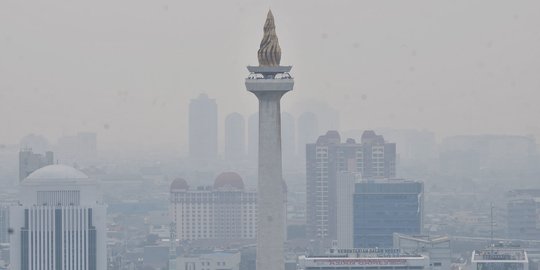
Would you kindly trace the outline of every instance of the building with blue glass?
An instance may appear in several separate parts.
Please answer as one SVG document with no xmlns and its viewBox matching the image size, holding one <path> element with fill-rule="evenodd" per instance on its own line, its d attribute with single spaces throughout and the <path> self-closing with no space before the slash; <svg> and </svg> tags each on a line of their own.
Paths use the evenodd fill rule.
<svg viewBox="0 0 540 270">
<path fill-rule="evenodd" d="M 355 248 L 388 248 L 393 246 L 393 233 L 399 233 L 413 235 L 422 233 L 423 223 L 423 204 L 424 198 L 423 193 L 424 187 L 422 182 L 399 179 L 387 179 L 383 180 L 366 180 L 355 184 L 355 190 L 353 196 L 353 244 Z"/>
</svg>

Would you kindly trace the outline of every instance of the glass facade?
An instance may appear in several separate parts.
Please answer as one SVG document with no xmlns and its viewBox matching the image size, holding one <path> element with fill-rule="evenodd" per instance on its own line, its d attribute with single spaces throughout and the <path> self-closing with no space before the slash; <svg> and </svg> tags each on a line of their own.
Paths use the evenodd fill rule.
<svg viewBox="0 0 540 270">
<path fill-rule="evenodd" d="M 355 192 L 353 196 L 353 226 L 354 248 L 388 248 L 393 246 L 393 233 L 414 234 L 420 234 L 423 221 L 423 183 L 420 182 L 397 180 L 383 181 L 367 181 L 355 184 Z"/>
</svg>

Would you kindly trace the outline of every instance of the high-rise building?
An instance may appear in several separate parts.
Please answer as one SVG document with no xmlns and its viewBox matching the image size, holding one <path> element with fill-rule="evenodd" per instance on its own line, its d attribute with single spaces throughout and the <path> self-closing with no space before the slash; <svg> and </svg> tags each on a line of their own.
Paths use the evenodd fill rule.
<svg viewBox="0 0 540 270">
<path fill-rule="evenodd" d="M 523 136 L 493 135 L 469 135 L 467 136 L 457 136 L 445 138 L 441 143 L 440 148 L 440 161 L 441 170 L 470 176 L 476 175 L 487 172 L 495 174 L 512 172 L 511 173 L 519 172 L 520 174 L 538 171 L 538 154 L 537 145 L 534 138 Z"/>
<path fill-rule="evenodd" d="M 19 151 L 19 180 L 21 181 L 33 172 L 38 169 L 48 165 L 52 165 L 54 162 L 54 157 L 53 152 L 49 151 L 44 153 L 44 155 L 32 152 L 32 149 L 23 149 Z"/>
<path fill-rule="evenodd" d="M 274 18 L 269 10 L 264 27 L 264 35 L 258 51 L 259 66 L 247 66 L 250 74 L 245 83 L 247 89 L 258 97 L 259 104 L 258 193 L 257 253 L 256 266 L 257 270 L 283 270 L 285 266 L 284 245 L 285 233 L 285 210 L 282 168 L 281 121 L 280 102 L 283 95 L 293 89 L 294 81 L 290 74 L 291 66 L 280 66 L 281 51 L 275 29 Z"/>
<path fill-rule="evenodd" d="M 518 189 L 507 192 L 506 197 L 506 221 L 508 238 L 517 239 L 540 240 L 540 223 L 538 222 L 539 218 L 540 208 L 538 202 L 540 198 L 540 189 Z"/>
<path fill-rule="evenodd" d="M 397 233 L 413 235 L 422 234 L 423 218 L 424 187 L 422 182 L 398 179 L 385 180 L 369 180 L 360 182 L 355 184 L 355 190 L 353 196 L 353 238 L 355 248 L 389 248 L 393 246 L 393 234 Z"/>
<path fill-rule="evenodd" d="M 355 184 L 361 176 L 359 174 L 350 172 L 340 172 L 337 176 L 337 182 L 336 186 L 337 196 L 337 244 L 339 248 L 354 248 L 353 233 L 353 216 L 354 218 L 353 197 Z"/>
<path fill-rule="evenodd" d="M 99 196 L 97 182 L 76 169 L 63 165 L 49 165 L 34 172 L 21 182 L 20 205 L 10 207 L 10 222 L 13 233 L 11 239 L 11 269 L 31 270 L 44 269 L 72 269 L 93 270 L 106 269 L 107 265 L 106 238 L 106 207 Z"/>
<path fill-rule="evenodd" d="M 216 239 L 222 240 L 231 239 L 255 239 L 256 235 L 257 205 L 257 191 L 246 190 L 242 179 L 237 173 L 231 172 L 226 172 L 221 174 L 216 178 L 213 186 L 203 186 L 194 188 L 190 188 L 184 179 L 175 179 L 170 186 L 170 206 L 172 222 L 176 224 L 176 237 L 181 240 Z"/>
<path fill-rule="evenodd" d="M 306 145 L 306 160 L 307 216 L 307 235 L 312 239 L 325 240 L 335 240 L 337 236 L 336 188 L 337 176 L 339 172 L 351 172 L 360 174 L 363 179 L 382 179 L 395 177 L 396 149 L 395 143 L 386 143 L 381 135 L 377 135 L 372 131 L 365 131 L 362 136 L 361 143 L 357 143 L 354 139 L 347 139 L 343 144 L 338 131 L 329 131 L 324 135 L 320 136 L 315 143 Z"/>
<path fill-rule="evenodd" d="M 225 147 L 224 151 L 225 155 L 225 159 L 231 161 L 244 159 L 246 154 L 245 151 L 246 143 L 245 136 L 245 122 L 244 117 L 240 114 L 235 112 L 228 115 L 225 120 Z"/>
<path fill-rule="evenodd" d="M 507 203 L 507 223 L 508 237 L 514 239 L 519 239 L 536 240 L 540 239 L 540 230 L 538 227 L 538 216 L 537 212 L 538 210 L 536 198 L 528 197 L 511 198 Z"/>
<path fill-rule="evenodd" d="M 196 99 L 192 99 L 189 106 L 189 157 L 194 160 L 204 162 L 217 159 L 218 131 L 218 124 L 217 120 L 218 116 L 217 109 L 217 105 L 214 99 L 210 99 L 206 94 L 200 94 Z"/>
<path fill-rule="evenodd" d="M 44 153 L 48 151 L 51 151 L 51 147 L 48 140 L 43 136 L 38 134 L 31 134 L 24 136 L 20 141 L 19 145 L 19 149 L 31 149 L 35 153 Z"/>
</svg>

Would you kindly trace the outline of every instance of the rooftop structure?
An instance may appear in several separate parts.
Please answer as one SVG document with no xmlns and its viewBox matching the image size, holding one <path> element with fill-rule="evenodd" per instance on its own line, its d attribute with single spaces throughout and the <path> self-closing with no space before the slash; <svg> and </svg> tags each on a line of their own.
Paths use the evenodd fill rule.
<svg viewBox="0 0 540 270">
<path fill-rule="evenodd" d="M 423 254 L 428 256 L 434 270 L 450 269 L 452 255 L 450 242 L 450 238 L 447 236 L 421 235 L 409 235 L 394 233 L 393 236 L 394 248 L 401 250 L 402 252 Z"/>
<path fill-rule="evenodd" d="M 527 270 L 529 261 L 528 260 L 527 252 L 523 249 L 497 248 L 491 248 L 487 249 L 481 250 L 476 250 L 472 252 L 472 256 L 471 261 L 473 269 L 482 270 Z"/>
<path fill-rule="evenodd" d="M 338 249 L 331 253 L 323 256 L 299 256 L 299 269 L 304 270 L 329 270 L 333 269 L 348 270 L 389 269 L 415 269 L 419 270 L 426 269 L 430 269 L 430 262 L 429 257 L 418 254 L 405 254 L 396 249 Z"/>
</svg>

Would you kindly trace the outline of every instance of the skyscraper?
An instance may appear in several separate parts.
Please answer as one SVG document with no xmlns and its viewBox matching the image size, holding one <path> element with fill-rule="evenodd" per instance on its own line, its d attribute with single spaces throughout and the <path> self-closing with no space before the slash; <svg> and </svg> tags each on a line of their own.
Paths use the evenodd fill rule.
<svg viewBox="0 0 540 270">
<path fill-rule="evenodd" d="M 106 206 L 102 203 L 98 193 L 97 182 L 76 169 L 63 165 L 49 165 L 34 172 L 21 182 L 23 192 L 20 195 L 20 205 L 10 207 L 10 224 L 14 231 L 11 238 L 11 269 L 31 270 L 44 269 L 72 269 L 91 270 L 106 269 L 107 265 L 106 250 Z"/>
<path fill-rule="evenodd" d="M 522 195 L 520 196 L 515 196 L 508 199 L 507 204 L 507 229 L 509 238 L 535 240 L 540 239 L 540 231 L 538 228 L 538 214 L 537 198 L 530 196 Z"/>
<path fill-rule="evenodd" d="M 48 165 L 52 165 L 54 162 L 54 157 L 53 152 L 49 151 L 45 153 L 45 155 L 35 153 L 30 149 L 23 149 L 19 151 L 19 180 L 21 181 L 33 172 L 38 169 Z"/>
<path fill-rule="evenodd" d="M 244 117 L 240 114 L 235 112 L 228 115 L 225 120 L 225 147 L 224 151 L 225 155 L 225 159 L 230 161 L 239 160 L 245 158 L 246 137 L 245 132 L 245 122 Z"/>
<path fill-rule="evenodd" d="M 329 131 L 324 135 L 319 137 L 316 143 L 308 144 L 306 150 L 307 226 L 308 238 L 322 240 L 332 240 L 337 238 L 337 226 L 336 197 L 336 184 L 337 174 L 341 172 L 352 172 L 360 174 L 363 179 L 379 179 L 395 177 L 396 144 L 385 142 L 383 137 L 371 131 L 365 131 L 362 136 L 362 140 L 359 144 L 353 139 L 347 139 L 343 144 L 338 131 Z"/>
<path fill-rule="evenodd" d="M 269 10 L 264 27 L 264 34 L 258 53 L 259 66 L 248 66 L 250 74 L 245 83 L 247 90 L 255 94 L 259 101 L 259 143 L 258 176 L 258 207 L 257 240 L 257 250 L 256 269 L 261 270 L 284 270 L 284 248 L 285 226 L 284 196 L 282 172 L 281 132 L 280 101 L 283 95 L 293 89 L 294 81 L 289 74 L 292 66 L 280 66 L 281 52 L 275 30 L 274 17 Z"/>
<path fill-rule="evenodd" d="M 354 187 L 357 180 L 360 176 L 356 173 L 348 172 L 340 172 L 337 176 L 337 182 L 336 186 L 337 196 L 337 243 L 339 248 L 354 248 L 353 235 L 353 219 L 354 215 L 353 202 Z"/>
<path fill-rule="evenodd" d="M 391 248 L 393 245 L 393 233 L 399 233 L 413 235 L 422 234 L 423 218 L 424 187 L 422 182 L 398 179 L 392 180 L 369 180 L 356 183 L 353 198 L 353 226 L 354 230 L 353 234 L 354 248 Z"/>
<path fill-rule="evenodd" d="M 217 155 L 218 134 L 217 109 L 217 105 L 214 99 L 210 99 L 206 94 L 200 94 L 196 99 L 192 99 L 189 106 L 189 156 L 192 160 L 205 162 L 216 159 Z"/>
</svg>

